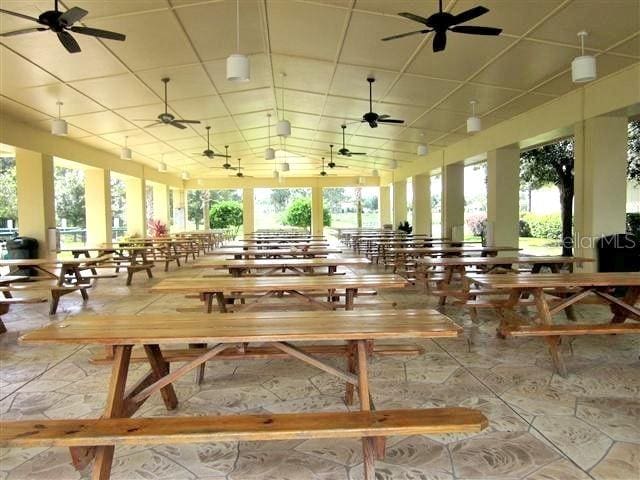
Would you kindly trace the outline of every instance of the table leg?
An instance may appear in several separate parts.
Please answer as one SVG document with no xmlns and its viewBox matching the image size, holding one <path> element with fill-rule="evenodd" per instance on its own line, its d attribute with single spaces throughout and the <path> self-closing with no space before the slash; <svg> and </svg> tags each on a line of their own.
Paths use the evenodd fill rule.
<svg viewBox="0 0 640 480">
<path fill-rule="evenodd" d="M 347 364 L 347 371 L 352 374 L 356 374 L 356 361 L 357 345 L 353 342 L 349 342 L 347 349 L 347 354 L 346 358 Z M 353 405 L 354 401 L 354 395 L 355 389 L 353 384 L 349 382 L 346 382 L 345 395 L 345 401 L 347 405 Z"/>
<path fill-rule="evenodd" d="M 170 370 L 169 363 L 164 360 L 159 345 L 144 345 L 144 349 L 148 359 L 151 368 L 154 373 L 157 380 L 169 374 Z M 172 410 L 176 408 L 178 404 L 178 402 L 176 394 L 172 384 L 169 384 L 162 388 L 160 392 L 167 410 Z"/>
<path fill-rule="evenodd" d="M 367 352 L 366 341 L 362 340 L 357 340 L 357 351 L 358 359 L 357 363 L 358 391 L 361 411 L 371 411 L 371 406 L 368 377 L 367 358 Z M 363 454 L 364 476 L 365 480 L 375 480 L 376 439 L 372 437 L 362 437 L 363 449 Z"/>
<path fill-rule="evenodd" d="M 356 292 L 356 289 L 351 288 L 347 288 L 345 294 L 345 311 L 353 310 L 354 300 Z"/>
<path fill-rule="evenodd" d="M 454 272 L 454 266 L 445 266 L 445 277 L 441 284 L 441 290 L 447 289 L 450 287 Z M 443 307 L 446 303 L 446 296 L 442 295 L 439 299 L 438 305 Z"/>
<path fill-rule="evenodd" d="M 116 345 L 110 384 L 107 397 L 107 404 L 102 418 L 117 418 L 122 417 L 124 402 L 124 396 L 131 354 L 132 349 L 132 345 Z M 92 473 L 91 480 L 109 480 L 111 469 L 115 446 L 100 446 L 96 448 L 96 453 Z"/>
<path fill-rule="evenodd" d="M 628 287 L 622 301 L 627 305 L 634 306 L 640 295 L 640 287 Z M 611 323 L 623 323 L 628 316 L 628 312 L 625 312 L 621 307 L 616 307 L 612 305 L 612 311 L 614 314 L 613 318 L 611 319 Z"/>
<path fill-rule="evenodd" d="M 560 336 L 549 336 L 545 338 L 549 346 L 549 349 L 555 369 L 561 376 L 566 377 L 567 375 L 566 367 L 560 351 L 559 352 Z M 544 293 L 541 288 L 537 288 L 532 291 L 538 313 L 538 317 L 543 325 L 552 325 L 552 318 L 547 301 L 544 297 Z"/>
</svg>

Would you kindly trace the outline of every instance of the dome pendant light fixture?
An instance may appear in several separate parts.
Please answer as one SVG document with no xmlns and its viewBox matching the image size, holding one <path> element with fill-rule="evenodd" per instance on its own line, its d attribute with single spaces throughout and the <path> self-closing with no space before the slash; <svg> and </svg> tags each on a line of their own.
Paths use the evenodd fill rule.
<svg viewBox="0 0 640 480">
<path fill-rule="evenodd" d="M 267 149 L 265 149 L 264 159 L 268 160 L 274 160 L 275 158 L 275 150 L 271 147 L 270 138 L 271 115 L 271 114 L 272 113 L 268 113 L 267 115 L 268 119 L 268 137 L 269 145 Z"/>
<path fill-rule="evenodd" d="M 276 129 L 277 135 L 283 137 L 287 137 L 291 135 L 291 125 L 289 121 L 285 119 L 285 114 L 284 93 L 286 73 L 282 73 L 282 120 L 277 121 Z"/>
<path fill-rule="evenodd" d="M 67 136 L 68 132 L 68 125 L 66 121 L 61 118 L 61 109 L 63 102 L 59 101 L 57 102 L 58 110 L 58 118 L 52 120 L 51 129 L 51 134 L 58 136 Z"/>
<path fill-rule="evenodd" d="M 467 119 L 467 133 L 475 133 L 481 131 L 481 120 L 476 114 L 476 107 L 479 101 L 475 100 L 471 100 L 470 102 L 472 109 L 472 116 Z"/>
<path fill-rule="evenodd" d="M 181 175 L 181 179 L 186 181 L 190 179 L 190 176 L 188 172 L 184 171 L 182 171 Z"/>
<path fill-rule="evenodd" d="M 226 61 L 226 77 L 228 81 L 235 82 L 246 82 L 250 81 L 250 62 L 248 56 L 244 55 L 240 53 L 240 5 L 239 0 L 236 0 L 237 5 L 236 26 L 236 38 L 237 44 L 236 53 L 230 55 Z"/>
<path fill-rule="evenodd" d="M 159 163 L 158 170 L 161 173 L 166 173 L 167 171 L 167 165 L 164 160 L 165 155 L 164 152 L 161 156 L 161 162 Z"/>
<path fill-rule="evenodd" d="M 128 136 L 125 136 L 124 146 L 121 149 L 121 153 L 120 158 L 123 160 L 132 160 L 132 150 L 127 146 Z"/>
<path fill-rule="evenodd" d="M 285 157 L 284 161 L 280 165 L 280 170 L 282 173 L 287 172 L 290 170 L 290 165 L 287 160 L 288 160 L 288 156 L 286 148 L 286 140 L 285 138 L 284 149 Z"/>
<path fill-rule="evenodd" d="M 428 153 L 428 147 L 426 144 L 422 143 L 417 146 L 417 155 L 420 156 L 426 156 Z M 423 141 L 424 139 L 424 133 L 420 133 L 420 136 Z"/>
<path fill-rule="evenodd" d="M 581 47 L 581 56 L 574 58 L 571 64 L 572 78 L 572 82 L 580 84 L 589 82 L 595 80 L 597 76 L 596 57 L 589 55 L 585 55 L 584 50 L 584 43 L 585 37 L 589 34 L 585 31 L 582 31 L 577 34 L 580 39 Z"/>
</svg>

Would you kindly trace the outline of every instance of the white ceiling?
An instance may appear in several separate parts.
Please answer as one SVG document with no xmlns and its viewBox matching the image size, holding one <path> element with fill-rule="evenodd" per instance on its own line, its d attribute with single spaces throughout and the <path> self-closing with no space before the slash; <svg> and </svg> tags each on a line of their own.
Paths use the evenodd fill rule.
<svg viewBox="0 0 640 480">
<path fill-rule="evenodd" d="M 397 16 L 403 10 L 426 16 L 437 9 L 437 0 L 240 0 L 240 50 L 251 57 L 251 82 L 232 84 L 225 79 L 225 58 L 235 51 L 236 21 L 234 0 L 61 0 L 61 8 L 80 6 L 90 12 L 83 24 L 127 34 L 126 42 L 103 41 L 75 34 L 83 53 L 69 55 L 50 32 L 0 39 L 0 110 L 45 130 L 57 112 L 56 101 L 64 101 L 62 115 L 70 124 L 70 136 L 81 142 L 118 154 L 126 135 L 135 160 L 155 167 L 163 158 L 172 171 L 188 170 L 192 177 L 227 176 L 219 161 L 193 155 L 206 147 L 205 125 L 212 125 L 212 143 L 219 152 L 228 144 L 234 160 L 241 156 L 248 175 L 270 176 L 274 164 L 263 159 L 264 148 L 268 146 L 267 112 L 282 118 L 282 89 L 284 85 L 285 116 L 291 121 L 293 133 L 287 141 L 292 175 L 317 174 L 329 143 L 340 144 L 340 123 L 357 121 L 368 109 L 366 76 L 374 73 L 374 111 L 407 120 L 405 126 L 382 126 L 374 130 L 363 124 L 349 125 L 346 142 L 352 150 L 367 152 L 367 157 L 337 159 L 338 163 L 352 167 L 336 171 L 343 175 L 368 173 L 372 168 L 389 169 L 393 158 L 401 163 L 415 161 L 417 144 L 427 142 L 433 151 L 464 138 L 470 99 L 478 99 L 484 126 L 496 124 L 576 88 L 570 81 L 569 64 L 578 53 L 577 31 L 588 30 L 588 50 L 597 56 L 600 77 L 640 61 L 640 1 L 631 0 L 445 0 L 446 10 L 456 13 L 481 3 L 491 11 L 470 24 L 497 26 L 505 30 L 499 38 L 449 34 L 445 52 L 432 53 L 430 35 L 409 37 L 391 42 L 380 42 L 381 37 L 418 29 L 419 25 Z M 169 76 L 169 108 L 177 117 L 201 120 L 202 124 L 181 131 L 168 125 L 147 129 L 135 119 L 156 117 L 163 109 L 161 76 Z M 0 0 L 0 7 L 34 16 L 52 8 L 53 0 Z M 29 27 L 30 22 L 0 14 L 0 32 Z M 285 147 L 275 135 L 270 142 L 279 149 Z"/>
</svg>

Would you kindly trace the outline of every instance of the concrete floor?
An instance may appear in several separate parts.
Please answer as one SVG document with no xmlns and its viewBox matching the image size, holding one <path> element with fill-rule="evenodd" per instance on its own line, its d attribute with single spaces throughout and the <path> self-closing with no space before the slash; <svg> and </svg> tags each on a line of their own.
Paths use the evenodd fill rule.
<svg viewBox="0 0 640 480">
<path fill-rule="evenodd" d="M 371 387 L 376 408 L 466 406 L 480 409 L 489 417 L 489 428 L 480 434 L 398 437 L 389 438 L 386 459 L 377 463 L 378 479 L 411 480 L 467 480 L 478 479 L 505 480 L 636 480 L 640 479 L 640 338 L 629 335 L 580 337 L 562 347 L 570 374 L 567 379 L 554 375 L 543 339 L 496 339 L 496 314 L 484 311 L 475 325 L 460 308 L 447 307 L 445 312 L 465 328 L 464 338 L 417 342 L 425 348 L 423 356 L 374 359 L 371 366 Z M 18 334 L 76 314 L 135 314 L 175 312 L 176 306 L 197 306 L 199 302 L 176 295 L 150 294 L 147 287 L 168 275 L 191 275 L 204 273 L 185 268 L 164 274 L 157 267 L 152 282 L 139 275 L 131 288 L 124 286 L 124 276 L 101 281 L 90 293 L 90 302 L 84 306 L 76 293 L 63 297 L 57 316 L 48 317 L 46 304 L 16 307 L 3 318 L 9 331 L 0 337 L 0 414 L 3 420 L 99 417 L 104 404 L 110 368 L 88 363 L 94 348 L 71 346 L 35 347 L 17 344 Z M 255 443 L 227 443 L 152 447 L 117 447 L 112 479 L 289 480 L 362 479 L 361 444 L 355 440 L 311 440 Z M 328 375 L 294 360 L 209 362 L 204 385 L 195 386 L 189 374 L 175 385 L 181 403 L 176 414 L 193 415 L 262 412 L 344 411 L 348 408 L 341 399 L 342 384 Z M 77 472 L 70 466 L 68 451 L 62 448 L 36 448 L 32 449 L 0 449 L 0 480 L 41 479 L 69 480 L 89 477 L 89 471 Z M 417 286 L 365 299 L 397 303 L 399 308 L 433 307 L 436 301 Z M 608 316 L 608 308 L 590 305 L 575 308 L 581 321 L 601 321 Z M 158 416 L 168 415 L 157 395 L 149 399 L 137 415 Z M 136 365 L 131 381 L 146 371 L 145 365 Z"/>
</svg>

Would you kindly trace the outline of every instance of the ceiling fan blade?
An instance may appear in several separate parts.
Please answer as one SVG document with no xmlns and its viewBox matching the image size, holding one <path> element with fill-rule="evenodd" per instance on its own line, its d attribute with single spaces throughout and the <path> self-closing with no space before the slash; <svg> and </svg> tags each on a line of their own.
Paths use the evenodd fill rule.
<svg viewBox="0 0 640 480">
<path fill-rule="evenodd" d="M 481 6 L 477 6 L 461 13 L 453 17 L 451 25 L 455 25 L 458 24 L 463 23 L 476 18 L 488 12 L 490 10 L 485 7 Z"/>
<path fill-rule="evenodd" d="M 361 152 L 349 152 L 349 156 L 358 155 L 367 155 L 367 153 Z"/>
<path fill-rule="evenodd" d="M 190 120 L 180 119 L 176 119 L 173 121 L 181 123 L 194 124 L 199 124 L 202 122 L 198 120 Z"/>
<path fill-rule="evenodd" d="M 404 120 L 388 118 L 381 118 L 377 121 L 381 123 L 386 123 L 401 124 L 405 122 Z"/>
<path fill-rule="evenodd" d="M 113 40 L 123 41 L 127 38 L 124 34 L 88 27 L 75 26 L 70 28 L 70 30 L 76 33 L 102 38 Z"/>
<path fill-rule="evenodd" d="M 214 157 L 227 158 L 231 158 L 231 156 L 222 154 L 214 153 L 213 156 Z"/>
<path fill-rule="evenodd" d="M 435 35 L 433 42 L 433 51 L 436 52 L 442 51 L 445 49 L 446 45 L 446 35 L 445 31 L 438 31 Z"/>
<path fill-rule="evenodd" d="M 81 48 L 75 39 L 66 31 L 58 32 L 57 31 L 57 35 L 60 41 L 69 53 L 77 53 L 81 52 Z"/>
<path fill-rule="evenodd" d="M 380 39 L 383 41 L 387 41 L 391 40 L 405 37 L 417 34 L 427 33 L 433 31 L 429 29 L 424 29 L 426 30 L 420 30 L 391 36 Z"/>
<path fill-rule="evenodd" d="M 499 28 L 490 27 L 476 26 L 466 26 L 462 25 L 460 26 L 454 26 L 449 30 L 459 33 L 469 34 L 484 35 L 489 35 L 493 36 L 498 35 L 503 31 Z"/>
<path fill-rule="evenodd" d="M 131 121 L 138 122 L 156 122 L 161 123 L 156 119 L 135 119 Z"/>
<path fill-rule="evenodd" d="M 164 122 L 158 121 L 157 121 L 153 123 L 145 126 L 142 128 L 149 128 L 160 125 Z"/>
<path fill-rule="evenodd" d="M 38 27 L 35 28 L 30 28 L 13 31 L 9 32 L 2 33 L 1 32 L 0 37 L 8 37 L 20 35 L 25 34 L 32 33 L 40 31 L 44 31 L 48 30 L 48 28 Z"/>
<path fill-rule="evenodd" d="M 41 23 L 39 19 L 26 15 L 20 13 L 7 10 L 3 9 L 0 8 L 0 13 L 4 13 L 7 14 L 21 18 L 32 21 L 37 23 Z"/>
<path fill-rule="evenodd" d="M 426 18 L 407 12 L 400 12 L 402 13 L 398 13 L 398 15 L 416 22 L 426 24 L 428 20 Z"/>
<path fill-rule="evenodd" d="M 174 120 L 169 123 L 169 124 L 177 128 L 182 129 L 186 129 L 187 127 L 187 126 L 180 123 L 176 120 Z"/>
<path fill-rule="evenodd" d="M 59 18 L 59 22 L 66 26 L 69 26 L 85 17 L 89 12 L 79 7 L 72 7 L 72 8 L 63 13 Z"/>
</svg>

